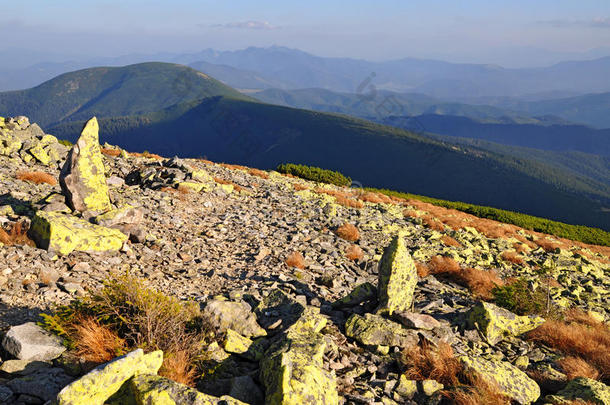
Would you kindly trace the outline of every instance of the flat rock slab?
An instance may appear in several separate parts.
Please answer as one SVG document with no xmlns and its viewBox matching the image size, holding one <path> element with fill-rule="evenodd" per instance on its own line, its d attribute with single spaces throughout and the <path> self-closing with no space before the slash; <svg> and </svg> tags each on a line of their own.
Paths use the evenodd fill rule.
<svg viewBox="0 0 610 405">
<path fill-rule="evenodd" d="M 57 394 L 61 389 L 72 381 L 74 377 L 68 376 L 61 368 L 52 368 L 45 370 L 41 370 L 24 377 L 14 379 L 7 382 L 7 386 L 16 394 L 24 394 L 36 397 L 46 401 L 54 399 Z"/>
<path fill-rule="evenodd" d="M 80 251 L 92 253 L 111 251 L 119 251 L 129 237 L 118 230 L 104 227 L 90 223 L 82 219 L 59 212 L 50 212 L 38 211 L 32 221 L 30 232 L 31 237 L 35 240 L 38 247 L 49 250 L 54 250 L 65 256 L 74 251 Z"/>
<path fill-rule="evenodd" d="M 366 314 L 362 316 L 354 313 L 346 322 L 345 327 L 347 337 L 352 338 L 365 345 L 397 346 L 403 348 L 415 345 L 419 342 L 417 331 L 403 328 L 401 324 L 387 319 L 379 315 L 371 314 Z"/>
<path fill-rule="evenodd" d="M 62 339 L 46 331 L 39 326 L 32 322 L 29 322 L 18 326 L 11 327 L 6 334 L 2 342 L 3 348 L 9 353 L 18 359 L 23 360 L 36 361 L 48 361 L 59 357 L 66 349 L 62 344 Z"/>
</svg>

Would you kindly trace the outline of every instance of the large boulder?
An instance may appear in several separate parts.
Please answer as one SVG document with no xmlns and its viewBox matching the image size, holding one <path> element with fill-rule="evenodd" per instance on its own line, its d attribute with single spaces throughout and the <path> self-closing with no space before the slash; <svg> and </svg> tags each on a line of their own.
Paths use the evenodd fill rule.
<svg viewBox="0 0 610 405">
<path fill-rule="evenodd" d="M 266 405 L 338 405 L 339 399 L 334 375 L 326 371 L 323 366 L 323 358 L 327 343 L 323 335 L 319 332 L 325 325 L 326 319 L 312 308 L 307 307 L 304 311 L 304 316 L 287 329 L 273 345 L 269 348 L 261 362 L 261 378 L 266 388 Z"/>
<path fill-rule="evenodd" d="M 468 322 L 470 326 L 478 328 L 487 340 L 489 344 L 494 345 L 508 336 L 517 336 L 532 330 L 541 325 L 545 320 L 538 316 L 519 316 L 505 309 L 490 303 L 484 302 L 478 302 L 471 310 L 468 315 Z"/>
<path fill-rule="evenodd" d="M 364 302 L 372 300 L 376 297 L 377 293 L 377 289 L 372 283 L 366 282 L 357 286 L 346 296 L 336 301 L 332 305 L 333 307 L 340 308 L 354 306 Z"/>
<path fill-rule="evenodd" d="M 347 320 L 345 324 L 346 335 L 365 345 L 394 346 L 405 348 L 417 344 L 419 340 L 417 331 L 403 328 L 399 323 L 386 319 L 379 315 L 371 314 L 366 314 L 363 316 L 357 314 L 353 314 Z"/>
<path fill-rule="evenodd" d="M 395 311 L 405 311 L 409 310 L 412 304 L 415 287 L 418 281 L 418 277 L 415 263 L 411 257 L 405 243 L 404 235 L 401 233 L 396 236 L 385 250 L 379 265 L 378 285 L 379 303 L 379 311 L 391 314 Z"/>
<path fill-rule="evenodd" d="M 34 403 L 41 403 L 45 401 L 49 401 L 54 399 L 59 391 L 74 379 L 66 374 L 62 368 L 51 368 L 40 370 L 26 376 L 13 379 L 8 381 L 6 385 L 10 388 L 13 393 L 42 399 L 42 402 L 31 402 Z"/>
<path fill-rule="evenodd" d="M 220 299 L 212 299 L 206 303 L 206 305 L 202 312 L 202 316 L 214 327 L 220 332 L 223 333 L 230 329 L 246 337 L 258 337 L 266 335 L 266 331 L 258 325 L 256 318 L 249 304 L 242 302 L 228 301 Z"/>
<path fill-rule="evenodd" d="M 508 362 L 500 361 L 494 361 L 464 356 L 459 358 L 466 370 L 471 370 L 480 374 L 481 376 L 489 381 L 497 383 L 500 390 L 503 394 L 520 404 L 529 404 L 536 401 L 540 396 L 540 388 L 537 383 L 533 380 L 525 373 Z"/>
<path fill-rule="evenodd" d="M 569 404 L 576 400 L 586 401 L 590 403 L 606 405 L 610 405 L 610 387 L 601 382 L 587 378 L 579 377 L 569 382 L 562 390 L 551 396 L 545 397 L 548 402 L 555 404 Z"/>
<path fill-rule="evenodd" d="M 160 376 L 149 374 L 145 374 L 133 377 L 129 383 L 135 398 L 136 405 L 247 405 L 247 404 L 229 396 L 216 397 L 203 393 L 184 385 Z"/>
<path fill-rule="evenodd" d="M 10 328 L 3 339 L 2 344 L 4 350 L 20 360 L 39 361 L 48 361 L 59 357 L 66 349 L 62 344 L 62 339 L 49 333 L 33 322 L 29 322 L 18 326 L 14 326 Z"/>
<path fill-rule="evenodd" d="M 60 184 L 69 206 L 75 210 L 82 212 L 86 211 L 101 212 L 109 211 L 112 207 L 110 201 L 106 182 L 104 165 L 99 143 L 99 128 L 97 120 L 94 116 L 85 124 L 80 137 L 70 151 L 60 174 Z"/>
<path fill-rule="evenodd" d="M 90 223 L 82 219 L 59 212 L 52 212 L 38 211 L 32 221 L 30 231 L 30 235 L 39 248 L 56 251 L 63 255 L 67 255 L 73 251 L 80 251 L 93 253 L 120 250 L 129 237 L 118 230 L 104 227 Z"/>
<path fill-rule="evenodd" d="M 63 388 L 58 394 L 56 399 L 57 405 L 96 404 L 102 404 L 118 391 L 124 383 L 134 376 L 152 374 L 156 374 L 161 366 L 163 359 L 162 352 L 158 351 L 144 355 L 142 349 L 138 349 L 115 359 L 94 369 L 84 376 Z"/>
</svg>

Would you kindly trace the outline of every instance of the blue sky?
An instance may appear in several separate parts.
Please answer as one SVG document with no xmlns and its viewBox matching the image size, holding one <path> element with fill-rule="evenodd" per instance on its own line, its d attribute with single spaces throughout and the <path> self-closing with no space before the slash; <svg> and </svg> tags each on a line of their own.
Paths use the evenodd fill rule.
<svg viewBox="0 0 610 405">
<path fill-rule="evenodd" d="M 543 64 L 548 61 L 610 53 L 610 2 L 606 0 L 512 0 L 508 1 L 488 0 L 380 0 L 376 1 L 348 0 L 295 2 L 274 0 L 244 1 L 177 0 L 170 2 L 135 0 L 71 0 L 21 0 L 3 2 L 0 17 L 0 37 L 5 47 L 15 47 L 66 55 L 109 56 L 137 52 L 183 52 L 211 48 L 224 50 L 256 46 L 283 45 L 326 56 L 345 56 L 379 60 L 393 59 L 411 56 L 466 62 L 489 63 L 518 66 Z M 587 53 L 590 49 L 605 48 Z"/>
</svg>

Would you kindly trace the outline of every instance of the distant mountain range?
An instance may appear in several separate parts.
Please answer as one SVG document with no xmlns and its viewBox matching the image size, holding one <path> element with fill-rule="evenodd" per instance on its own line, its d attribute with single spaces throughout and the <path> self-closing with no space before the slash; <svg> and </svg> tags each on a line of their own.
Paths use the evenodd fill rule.
<svg viewBox="0 0 610 405">
<path fill-rule="evenodd" d="M 276 88 L 287 89 L 320 88 L 341 92 L 369 92 L 371 84 L 377 88 L 399 92 L 415 92 L 452 100 L 467 97 L 520 97 L 537 93 L 541 94 L 580 95 L 588 93 L 610 92 L 610 81 L 607 74 L 610 69 L 610 56 L 592 60 L 563 62 L 545 68 L 507 69 L 497 65 L 451 63 L 442 61 L 408 58 L 383 62 L 373 62 L 357 59 L 320 57 L 298 50 L 275 46 L 267 48 L 251 48 L 235 51 L 205 50 L 197 53 L 183 54 L 130 55 L 118 58 L 100 58 L 90 61 L 71 62 L 63 63 L 65 69 L 104 65 L 121 65 L 152 60 L 187 64 L 213 75 L 232 87 L 243 89 L 259 89 Z M 0 69 L 0 89 L 15 89 L 16 82 L 26 87 L 50 78 L 52 73 L 59 74 L 63 64 L 55 62 L 24 69 Z"/>
<path fill-rule="evenodd" d="M 250 98 L 206 75 L 184 66 L 160 63 L 146 63 L 119 68 L 93 68 L 62 75 L 33 89 L 0 93 L 0 110 L 3 115 L 25 114 L 44 125 L 46 130 L 62 138 L 76 139 L 83 121 L 93 115 L 100 117 L 102 140 L 118 144 L 132 151 L 147 150 L 169 156 L 207 157 L 213 160 L 240 163 L 262 168 L 272 168 L 283 162 L 303 163 L 342 171 L 362 184 L 401 190 L 437 197 L 505 208 L 572 223 L 578 223 L 610 229 L 610 217 L 606 208 L 610 203 L 610 189 L 599 177 L 587 176 L 587 170 L 570 170 L 567 163 L 550 165 L 519 152 L 503 153 L 500 148 L 457 142 L 423 135 L 346 116 L 266 104 Z"/>
</svg>

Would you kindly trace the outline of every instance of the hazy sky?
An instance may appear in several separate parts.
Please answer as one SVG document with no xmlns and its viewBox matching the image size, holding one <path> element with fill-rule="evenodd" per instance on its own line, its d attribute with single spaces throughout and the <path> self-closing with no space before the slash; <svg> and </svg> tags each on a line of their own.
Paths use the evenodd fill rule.
<svg viewBox="0 0 610 405">
<path fill-rule="evenodd" d="M 610 0 L 377 0 L 319 0 L 299 1 L 261 0 L 255 1 L 233 0 L 216 1 L 204 0 L 178 0 L 163 2 L 151 0 L 24 0 L 14 1 L 0 0 L 0 36 L 3 40 L 0 48 L 18 48 L 79 57 L 92 56 L 114 56 L 127 53 L 182 52 L 211 48 L 223 50 L 257 46 L 281 45 L 300 49 L 323 56 L 344 56 L 381 60 L 411 56 L 460 61 L 485 62 L 516 66 L 543 64 L 550 61 L 582 56 L 599 56 L 610 53 Z M 605 49 L 585 53 L 599 46 Z"/>
</svg>

